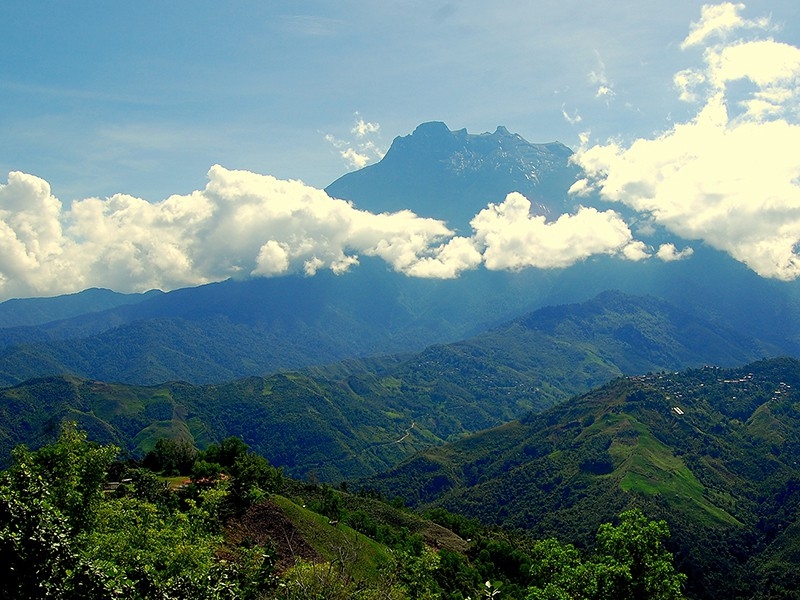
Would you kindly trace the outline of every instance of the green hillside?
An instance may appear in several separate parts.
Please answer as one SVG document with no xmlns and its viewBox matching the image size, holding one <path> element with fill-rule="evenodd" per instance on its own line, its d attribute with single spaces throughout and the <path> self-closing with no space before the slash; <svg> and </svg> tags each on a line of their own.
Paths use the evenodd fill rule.
<svg viewBox="0 0 800 600">
<path fill-rule="evenodd" d="M 583 553 L 553 540 L 532 540 L 498 530 L 491 530 L 458 515 L 439 510 L 422 517 L 375 496 L 290 480 L 236 438 L 228 438 L 200 453 L 174 440 L 161 439 L 142 463 L 114 461 L 118 448 L 87 442 L 85 433 L 66 423 L 55 442 L 33 452 L 23 447 L 15 448 L 13 465 L 0 473 L 0 598 L 28 599 L 49 598 L 80 599 L 91 598 L 247 600 L 380 600 L 459 600 L 482 597 L 515 599 L 560 596 L 595 598 L 650 597 L 679 600 L 686 576 L 676 572 L 662 542 L 670 535 L 664 523 L 650 520 L 639 511 L 629 511 L 598 529 L 596 551 Z"/>
<path fill-rule="evenodd" d="M 591 392 L 521 420 L 418 455 L 367 483 L 387 495 L 399 495 L 420 508 L 440 507 L 477 518 L 484 522 L 523 529 L 539 536 L 555 535 L 589 544 L 598 525 L 628 507 L 639 506 L 669 523 L 679 567 L 688 574 L 695 592 L 705 597 L 728 597 L 745 589 L 754 593 L 782 568 L 784 585 L 798 555 L 797 518 L 800 495 L 800 361 L 776 358 L 732 370 L 713 367 L 620 378 Z"/>
<path fill-rule="evenodd" d="M 148 451 L 159 437 L 181 437 L 200 447 L 235 434 L 295 477 L 336 481 L 375 474 L 422 449 L 508 422 L 531 411 L 538 411 L 625 373 L 682 368 L 707 362 L 743 363 L 758 357 L 764 348 L 755 342 L 680 311 L 661 301 L 608 292 L 589 302 L 539 311 L 459 343 L 433 346 L 418 354 L 352 361 L 264 378 L 253 377 L 222 384 L 196 385 L 177 381 L 154 386 L 131 386 L 70 377 L 38 378 L 0 391 L 0 456 L 6 456 L 13 446 L 22 442 L 37 446 L 51 439 L 61 420 L 75 420 L 97 441 L 114 443 L 137 457 Z M 117 354 L 125 354 L 125 344 L 118 345 Z M 202 365 L 201 356 L 192 359 Z"/>
</svg>

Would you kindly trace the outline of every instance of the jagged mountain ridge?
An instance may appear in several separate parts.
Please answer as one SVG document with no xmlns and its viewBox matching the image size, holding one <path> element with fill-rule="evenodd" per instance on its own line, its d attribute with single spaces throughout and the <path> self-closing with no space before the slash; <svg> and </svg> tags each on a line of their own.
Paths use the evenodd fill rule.
<svg viewBox="0 0 800 600">
<path fill-rule="evenodd" d="M 343 176 L 327 186 L 326 191 L 331 196 L 353 201 L 357 207 L 375 212 L 389 212 L 407 208 L 421 216 L 443 219 L 462 232 L 469 232 L 469 220 L 489 203 L 501 203 L 509 192 L 520 192 L 533 202 L 533 213 L 554 216 L 570 210 L 572 204 L 567 192 L 579 176 L 581 170 L 568 162 L 573 151 L 561 143 L 534 144 L 500 126 L 492 133 L 470 134 L 464 129 L 452 131 L 442 122 L 430 122 L 419 125 L 411 135 L 396 138 L 380 162 Z"/>
</svg>

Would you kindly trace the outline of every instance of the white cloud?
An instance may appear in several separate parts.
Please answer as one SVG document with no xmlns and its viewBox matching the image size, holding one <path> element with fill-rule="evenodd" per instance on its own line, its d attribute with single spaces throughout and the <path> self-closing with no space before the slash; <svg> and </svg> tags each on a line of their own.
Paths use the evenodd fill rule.
<svg viewBox="0 0 800 600">
<path fill-rule="evenodd" d="M 21 281 L 26 293 L 47 291 L 54 281 L 71 277 L 68 254 L 70 250 L 69 240 L 64 236 L 61 221 L 61 204 L 52 194 L 48 183 L 36 177 L 18 172 L 9 173 L 8 185 L 0 185 L 0 286 L 13 288 Z"/>
<path fill-rule="evenodd" d="M 510 193 L 502 204 L 491 204 L 471 221 L 477 243 L 482 247 L 485 266 L 492 270 L 519 270 L 527 267 L 550 268 L 566 267 L 595 254 L 620 254 L 633 240 L 629 228 L 615 211 L 601 212 L 594 208 L 581 207 L 575 215 L 563 214 L 555 221 L 547 223 L 544 216 L 534 216 L 530 214 L 531 202 L 519 193 Z"/>
<path fill-rule="evenodd" d="M 693 254 L 693 250 L 691 247 L 687 247 L 682 250 L 678 251 L 675 245 L 671 243 L 665 243 L 660 246 L 656 254 L 658 258 L 665 262 L 672 262 L 685 259 L 689 257 Z"/>
<path fill-rule="evenodd" d="M 365 121 L 357 112 L 356 115 L 356 123 L 350 131 L 359 138 L 363 138 L 370 134 L 378 133 L 380 129 L 380 124 Z"/>
<path fill-rule="evenodd" d="M 66 207 L 52 193 L 46 181 L 28 174 L 10 173 L 7 185 L 0 185 L 0 298 L 72 292 L 92 286 L 107 287 L 120 291 L 141 291 L 153 288 L 170 289 L 233 277 L 272 276 L 301 272 L 309 277 L 326 268 L 339 275 L 359 263 L 359 256 L 381 257 L 395 270 L 413 277 L 451 278 L 482 265 L 489 269 L 562 268 L 600 252 L 638 261 L 648 255 L 642 242 L 634 240 L 628 227 L 615 212 L 585 208 L 551 222 L 530 213 L 531 201 L 515 192 L 498 205 L 491 204 L 472 219 L 473 236 L 456 236 L 439 220 L 420 217 L 406 209 L 395 213 L 372 214 L 297 181 L 283 181 L 267 175 L 212 166 L 205 189 L 153 203 L 124 194 L 79 200 Z"/>
<path fill-rule="evenodd" d="M 338 138 L 331 134 L 325 134 L 325 140 L 337 149 L 349 169 L 360 169 L 375 160 L 381 160 L 386 152 L 381 148 L 379 140 L 380 123 L 366 121 L 356 111 L 354 124 L 350 130 L 355 139 L 346 140 Z"/>
<path fill-rule="evenodd" d="M 154 203 L 121 194 L 104 199 L 92 198 L 76 201 L 66 210 L 43 179 L 21 173 L 10 173 L 8 184 L 0 186 L 0 297 L 62 293 L 92 286 L 110 287 L 120 291 L 139 291 L 151 288 L 168 289 L 232 277 L 281 275 L 290 272 L 315 273 L 325 267 L 339 274 L 358 262 L 358 254 L 380 256 L 400 272 L 414 271 L 416 263 L 431 256 L 430 250 L 453 235 L 441 221 L 419 217 L 407 211 L 377 215 L 355 209 L 350 203 L 328 197 L 323 191 L 292 181 L 214 166 L 205 189 Z"/>
<path fill-rule="evenodd" d="M 458 277 L 463 271 L 475 269 L 481 264 L 483 257 L 479 248 L 477 247 L 474 239 L 459 236 L 453 238 L 446 243 L 431 251 L 430 255 L 424 256 L 418 260 L 406 271 L 408 275 L 424 278 L 449 279 Z"/>
<path fill-rule="evenodd" d="M 701 16 L 699 21 L 692 23 L 689 34 L 680 45 L 682 49 L 700 45 L 707 42 L 709 38 L 716 36 L 724 40 L 733 32 L 745 28 L 767 29 L 770 24 L 768 17 L 755 20 L 746 20 L 739 13 L 745 9 L 745 5 L 741 3 L 734 4 L 725 2 L 717 5 L 704 5 L 701 9 Z"/>
<path fill-rule="evenodd" d="M 566 108 L 562 103 L 562 115 L 565 121 L 571 125 L 576 125 L 582 122 L 582 118 L 578 111 L 576 110 L 571 114 L 567 112 Z"/>
<path fill-rule="evenodd" d="M 787 149 L 800 147 L 800 126 L 798 120 L 800 49 L 771 40 L 728 40 L 738 27 L 768 26 L 768 20 L 747 21 L 738 16 L 744 6 L 725 4 L 718 7 L 704 7 L 701 19 L 683 45 L 694 45 L 724 35 L 722 41 L 705 49 L 703 68 L 682 70 L 675 79 L 680 95 L 685 100 L 701 102 L 694 117 L 653 138 L 636 140 L 627 147 L 616 141 L 580 149 L 575 158 L 590 176 L 572 188 L 575 193 L 585 193 L 591 188 L 598 189 L 605 199 L 620 202 L 651 216 L 656 223 L 685 239 L 700 240 L 729 254 L 763 276 L 787 280 L 800 277 L 800 255 L 796 252 L 800 239 L 800 155 Z M 662 246 L 657 255 L 664 260 L 680 256 Z"/>
<path fill-rule="evenodd" d="M 643 260 L 649 258 L 651 254 L 647 245 L 643 242 L 639 240 L 633 240 L 622 249 L 623 256 L 627 259 L 634 262 Z"/>
<path fill-rule="evenodd" d="M 352 148 L 346 148 L 340 152 L 341 157 L 344 158 L 350 168 L 359 169 L 367 165 L 371 160 L 370 156 L 364 153 L 360 153 Z"/>
<path fill-rule="evenodd" d="M 601 58 L 599 52 L 595 51 L 595 55 L 598 63 L 597 69 L 590 72 L 589 75 L 589 82 L 597 86 L 595 97 L 598 98 L 605 98 L 607 102 L 616 95 L 612 85 L 606 74 L 605 64 Z"/>
</svg>

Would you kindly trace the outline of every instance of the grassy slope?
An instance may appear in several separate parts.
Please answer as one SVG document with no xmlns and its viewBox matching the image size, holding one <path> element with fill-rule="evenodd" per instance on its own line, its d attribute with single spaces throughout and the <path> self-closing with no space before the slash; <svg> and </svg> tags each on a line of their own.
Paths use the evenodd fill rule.
<svg viewBox="0 0 800 600">
<path fill-rule="evenodd" d="M 537 415 L 422 454 L 367 482 L 389 497 L 398 494 L 423 507 L 439 506 L 492 523 L 527 529 L 539 536 L 552 535 L 589 544 L 596 527 L 630 505 L 642 506 L 652 516 L 667 519 L 673 534 L 673 546 L 685 571 L 689 571 L 700 594 L 727 594 L 736 586 L 749 585 L 770 566 L 791 564 L 799 545 L 796 512 L 800 502 L 800 363 L 793 360 L 775 359 L 732 370 L 706 368 L 680 373 L 624 378 Z"/>
</svg>

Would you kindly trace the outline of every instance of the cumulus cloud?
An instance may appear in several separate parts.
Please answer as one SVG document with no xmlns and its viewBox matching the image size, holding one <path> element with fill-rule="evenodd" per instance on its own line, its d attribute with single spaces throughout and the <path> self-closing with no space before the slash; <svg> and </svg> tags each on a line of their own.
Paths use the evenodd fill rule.
<svg viewBox="0 0 800 600">
<path fill-rule="evenodd" d="M 691 25 L 689 34 L 683 41 L 681 45 L 682 49 L 703 44 L 711 37 L 717 37 L 723 40 L 733 32 L 747 28 L 766 29 L 771 25 L 769 19 L 765 17 L 754 20 L 748 20 L 743 18 L 740 13 L 745 9 L 745 4 L 722 3 L 717 5 L 704 5 L 701 9 L 701 16 L 699 20 Z"/>
<path fill-rule="evenodd" d="M 693 254 L 693 250 L 691 247 L 687 247 L 679 251 L 673 243 L 667 243 L 660 245 L 655 255 L 664 262 L 672 262 L 685 259 L 689 257 Z"/>
<path fill-rule="evenodd" d="M 47 289 L 53 281 L 69 275 L 69 258 L 70 244 L 66 243 L 61 220 L 61 204 L 52 194 L 48 183 L 36 177 L 16 172 L 9 174 L 8 184 L 0 187 L 0 260 L 2 264 L 0 271 L 0 287 L 14 286 L 21 281 L 26 281 L 28 287 L 34 290 Z"/>
<path fill-rule="evenodd" d="M 423 256 L 406 270 L 408 275 L 424 278 L 449 279 L 457 277 L 464 271 L 476 268 L 481 264 L 483 257 L 480 249 L 476 244 L 474 239 L 459 236 L 453 238 L 446 243 L 430 251 L 427 256 Z"/>
<path fill-rule="evenodd" d="M 204 189 L 152 203 L 126 194 L 78 200 L 65 207 L 52 193 L 47 181 L 19 172 L 10 173 L 7 185 L 0 185 L 0 298 L 73 292 L 93 286 L 108 287 L 120 291 L 141 291 L 153 288 L 170 289 L 233 277 L 240 278 L 300 273 L 310 276 L 327 269 L 339 275 L 358 264 L 360 255 L 379 257 L 397 271 L 413 277 L 451 278 L 482 265 L 489 269 L 561 268 L 600 252 L 638 261 L 648 255 L 643 244 L 635 240 L 627 226 L 616 212 L 585 208 L 551 222 L 531 214 L 531 201 L 515 192 L 499 204 L 490 204 L 472 219 L 473 235 L 456 237 L 443 221 L 421 217 L 407 210 L 391 213 L 375 214 L 356 209 L 351 203 L 329 197 L 325 192 L 296 181 L 286 181 L 246 171 L 230 170 L 217 165 L 211 168 Z"/>
<path fill-rule="evenodd" d="M 377 133 L 380 129 L 380 125 L 377 123 L 367 122 L 356 112 L 356 123 L 350 131 L 359 138 L 363 138 L 370 134 Z"/>
<path fill-rule="evenodd" d="M 355 209 L 350 203 L 328 197 L 323 191 L 292 181 L 214 166 L 209 172 L 206 188 L 187 195 L 175 195 L 155 204 L 122 193 L 105 199 L 89 198 L 73 202 L 68 208 L 52 195 L 49 184 L 38 177 L 17 172 L 9 174 L 8 185 L 0 185 L 0 297 L 62 293 L 99 285 L 122 291 L 139 291 L 152 288 L 168 289 L 232 277 L 273 276 L 297 271 L 312 275 L 322 268 L 341 273 L 358 262 L 358 254 L 379 256 L 400 272 L 412 271 L 423 257 L 430 258 L 430 250 L 453 235 L 442 221 L 419 217 L 407 211 L 377 215 Z"/>
<path fill-rule="evenodd" d="M 634 241 L 627 225 L 616 212 L 582 207 L 574 215 L 564 214 L 552 222 L 546 222 L 545 217 L 531 215 L 531 202 L 519 193 L 508 194 L 505 201 L 497 205 L 491 204 L 471 221 L 476 242 L 482 247 L 485 266 L 492 270 L 517 270 L 528 267 L 549 268 L 565 267 L 595 254 L 618 254 Z"/>
<path fill-rule="evenodd" d="M 622 203 L 648 216 L 667 230 L 686 239 L 702 241 L 729 254 L 763 276 L 787 280 L 800 277 L 800 155 L 787 149 L 800 147 L 798 104 L 800 97 L 800 49 L 771 39 L 744 39 L 733 34 L 771 26 L 767 19 L 748 20 L 741 17 L 742 4 L 726 4 L 704 7 L 699 21 L 693 25 L 683 47 L 706 43 L 702 67 L 683 70 L 674 79 L 680 98 L 697 103 L 696 116 L 652 138 L 639 139 L 627 145 L 617 141 L 581 148 L 574 158 L 587 172 L 588 178 L 572 187 L 577 194 L 597 189 L 603 198 Z M 666 261 L 683 255 L 663 245 L 656 254 Z"/>
</svg>

